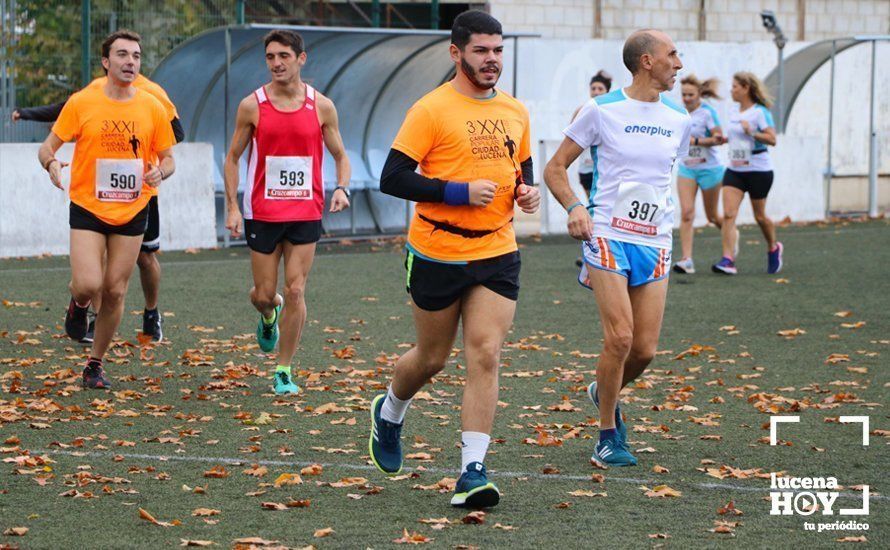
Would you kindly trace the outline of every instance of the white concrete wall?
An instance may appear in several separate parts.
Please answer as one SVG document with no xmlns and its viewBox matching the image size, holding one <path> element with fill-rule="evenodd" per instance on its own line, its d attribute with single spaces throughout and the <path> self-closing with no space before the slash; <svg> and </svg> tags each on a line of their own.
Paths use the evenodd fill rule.
<svg viewBox="0 0 890 550">
<path fill-rule="evenodd" d="M 706 0 L 704 4 L 704 33 L 702 37 L 699 14 L 700 0 L 490 0 L 491 13 L 501 21 L 506 31 L 540 33 L 543 37 L 565 39 L 584 38 L 622 39 L 635 29 L 653 27 L 664 30 L 678 40 L 694 40 L 700 38 L 711 41 L 749 42 L 769 38 L 758 15 L 762 9 L 773 10 L 788 39 L 812 41 L 857 34 L 885 34 L 890 32 L 890 1 L 884 0 Z M 595 23 L 597 2 L 601 5 L 600 26 Z"/>
<path fill-rule="evenodd" d="M 518 95 L 530 109 L 534 141 L 544 140 L 552 153 L 562 134 L 573 112 L 586 98 L 587 84 L 591 75 L 601 68 L 615 76 L 614 87 L 629 85 L 631 79 L 621 60 L 622 40 L 568 40 L 540 39 L 526 41 L 520 45 L 521 59 Z M 770 151 L 776 165 L 776 181 L 769 205 L 771 214 L 779 218 L 790 216 L 793 221 L 821 219 L 825 208 L 823 171 L 827 163 L 827 147 L 829 72 L 827 65 L 817 72 L 799 96 L 790 118 L 787 132 L 779 137 L 779 146 Z M 859 46 L 840 55 L 837 64 L 833 163 L 836 174 L 868 174 L 868 121 L 870 46 Z M 693 73 L 704 78 L 716 76 L 722 80 L 722 100 L 714 105 L 725 121 L 732 106 L 728 98 L 732 74 L 740 70 L 750 70 L 763 77 L 775 66 L 775 47 L 769 41 L 744 44 L 692 42 L 678 42 L 685 67 L 683 73 Z M 890 44 L 879 44 L 877 52 L 877 131 L 879 138 L 879 173 L 890 172 L 890 95 L 885 92 L 890 89 Z M 546 215 L 541 229 L 545 232 L 564 232 L 564 217 L 554 209 Z M 535 163 L 541 169 L 547 158 L 535 148 Z M 808 43 L 792 43 L 787 46 L 788 56 Z M 742 210 L 742 222 L 753 222 L 750 211 Z M 671 92 L 680 103 L 679 85 Z M 887 205 L 890 198 L 882 196 L 880 202 Z M 699 213 L 698 223 L 704 223 L 703 213 Z"/>
<path fill-rule="evenodd" d="M 810 221 L 824 219 L 825 207 L 825 195 L 823 191 L 823 179 L 819 168 L 808 161 L 808 152 L 818 145 L 818 139 L 793 136 L 785 136 L 771 151 L 775 166 L 775 182 L 771 190 L 767 204 L 767 214 L 777 221 L 789 218 L 793 221 Z M 541 215 L 540 230 L 543 234 L 566 234 L 567 215 L 562 207 L 543 187 L 544 198 Z M 745 200 L 739 211 L 738 224 L 753 224 L 754 218 L 749 201 Z M 694 225 L 699 227 L 707 224 L 700 195 L 696 199 L 697 205 Z M 577 171 L 570 169 L 570 181 L 578 197 L 584 197 L 583 191 L 578 182 Z M 674 225 L 679 228 L 680 222 L 679 200 L 676 190 L 676 179 L 674 179 L 673 199 L 676 207 Z M 545 141 L 542 146 L 552 154 L 560 143 L 556 141 Z"/>
<path fill-rule="evenodd" d="M 0 258 L 52 254 L 67 254 L 69 250 L 68 202 L 67 193 L 59 190 L 52 185 L 37 161 L 38 144 L 0 144 Z M 194 247 L 203 248 L 216 246 L 214 191 L 212 177 L 212 147 L 208 144 L 179 144 L 173 149 L 177 167 L 173 176 L 163 182 L 160 190 L 161 250 L 176 250 Z M 65 144 L 56 156 L 61 160 L 70 161 L 73 151 L 73 144 Z M 63 173 L 63 183 L 67 188 L 71 171 L 67 169 Z"/>
</svg>

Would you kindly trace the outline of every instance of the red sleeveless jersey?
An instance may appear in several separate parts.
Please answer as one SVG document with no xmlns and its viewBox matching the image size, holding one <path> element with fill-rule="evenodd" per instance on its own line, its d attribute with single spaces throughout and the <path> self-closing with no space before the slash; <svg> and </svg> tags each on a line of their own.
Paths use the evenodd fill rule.
<svg viewBox="0 0 890 550">
<path fill-rule="evenodd" d="M 323 152 L 323 138 L 316 108 L 316 91 L 307 84 L 305 101 L 301 108 L 292 112 L 283 112 L 275 108 L 262 87 L 254 92 L 258 103 L 259 114 L 249 157 L 248 182 L 243 198 L 244 219 L 271 222 L 315 221 L 321 220 L 324 207 L 324 192 L 322 168 Z"/>
</svg>

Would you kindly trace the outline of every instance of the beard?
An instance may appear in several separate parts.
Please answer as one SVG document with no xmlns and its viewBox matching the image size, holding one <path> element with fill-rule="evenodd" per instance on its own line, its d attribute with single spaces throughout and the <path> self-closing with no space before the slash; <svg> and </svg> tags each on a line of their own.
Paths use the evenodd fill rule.
<svg viewBox="0 0 890 550">
<path fill-rule="evenodd" d="M 478 72 L 463 59 L 462 58 L 460 63 L 462 71 L 469 80 L 477 87 L 481 89 L 491 89 L 495 87 L 497 82 L 497 79 L 490 83 L 481 81 L 478 77 Z M 498 78 L 500 74 L 500 70 L 498 70 Z"/>
</svg>

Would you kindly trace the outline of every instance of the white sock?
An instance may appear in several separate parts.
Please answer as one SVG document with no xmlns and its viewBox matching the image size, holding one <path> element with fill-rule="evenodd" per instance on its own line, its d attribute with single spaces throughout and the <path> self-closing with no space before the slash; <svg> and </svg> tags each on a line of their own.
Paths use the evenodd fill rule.
<svg viewBox="0 0 890 550">
<path fill-rule="evenodd" d="M 480 432 L 462 431 L 462 447 L 461 452 L 462 458 L 461 473 L 465 472 L 469 463 L 476 462 L 484 463 L 485 456 L 490 442 L 490 435 Z"/>
<path fill-rule="evenodd" d="M 387 395 L 382 406 L 381 413 L 382 418 L 390 422 L 398 424 L 402 424 L 408 407 L 412 399 L 402 400 L 396 397 L 391 388 L 388 388 Z"/>
</svg>

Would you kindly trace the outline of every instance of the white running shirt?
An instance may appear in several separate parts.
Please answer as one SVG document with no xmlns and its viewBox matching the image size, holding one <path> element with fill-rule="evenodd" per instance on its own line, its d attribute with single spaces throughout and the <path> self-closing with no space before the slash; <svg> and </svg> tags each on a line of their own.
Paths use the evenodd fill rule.
<svg viewBox="0 0 890 550">
<path fill-rule="evenodd" d="M 666 249 L 671 249 L 674 206 L 671 197 L 672 172 L 676 160 L 687 156 L 692 121 L 686 111 L 662 94 L 659 102 L 644 102 L 629 98 L 621 88 L 610 93 L 595 98 L 584 107 L 575 120 L 563 133 L 582 148 L 590 147 L 594 165 L 593 183 L 588 208 L 594 221 L 593 236 Z"/>
<path fill-rule="evenodd" d="M 771 113 L 764 105 L 756 104 L 744 111 L 739 111 L 737 106 L 731 116 L 728 128 L 729 148 L 729 158 L 728 169 L 737 172 L 764 172 L 774 170 L 766 145 L 756 140 L 745 133 L 741 125 L 741 121 L 747 121 L 750 127 L 756 132 L 763 132 L 766 128 L 775 127 Z"/>
<path fill-rule="evenodd" d="M 712 131 L 721 125 L 716 110 L 711 106 L 702 102 L 697 109 L 690 113 L 691 121 L 691 138 L 706 138 L 712 136 Z M 716 146 L 690 145 L 688 156 L 682 161 L 686 167 L 693 170 L 717 168 L 722 165 L 717 156 Z"/>
</svg>

